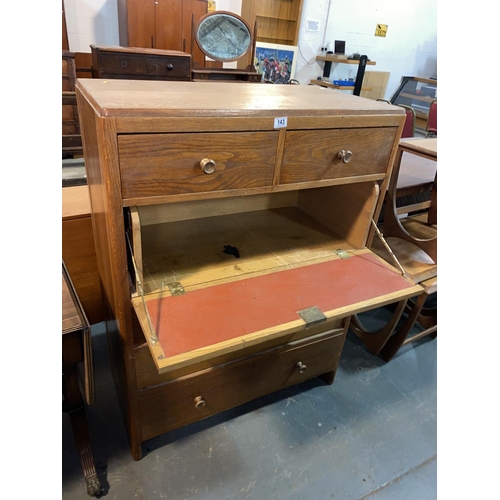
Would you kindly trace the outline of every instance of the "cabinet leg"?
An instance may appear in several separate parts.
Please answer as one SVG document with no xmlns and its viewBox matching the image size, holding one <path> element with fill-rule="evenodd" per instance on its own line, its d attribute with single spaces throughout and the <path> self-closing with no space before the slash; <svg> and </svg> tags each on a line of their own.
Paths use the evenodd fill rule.
<svg viewBox="0 0 500 500">
<path fill-rule="evenodd" d="M 131 445 L 130 443 L 132 458 L 136 461 L 140 461 L 142 458 L 142 443 L 131 440 Z"/>
<path fill-rule="evenodd" d="M 334 380 L 335 375 L 335 371 L 333 370 L 331 371 L 326 373 L 319 376 L 319 378 L 325 382 L 325 384 L 330 385 L 332 385 Z"/>
</svg>

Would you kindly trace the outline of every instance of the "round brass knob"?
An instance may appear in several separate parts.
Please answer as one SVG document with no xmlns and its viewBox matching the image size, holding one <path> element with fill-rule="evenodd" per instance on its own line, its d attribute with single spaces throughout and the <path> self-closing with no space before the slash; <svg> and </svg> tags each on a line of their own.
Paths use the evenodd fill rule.
<svg viewBox="0 0 500 500">
<path fill-rule="evenodd" d="M 306 371 L 307 367 L 306 365 L 301 362 L 298 362 L 296 366 L 298 369 L 299 373 L 304 373 Z"/>
<path fill-rule="evenodd" d="M 342 160 L 342 162 L 347 164 L 348 163 L 351 161 L 353 154 L 351 151 L 347 150 L 340 150 L 338 154 L 338 158 Z"/>
<path fill-rule="evenodd" d="M 207 158 L 205 158 L 200 161 L 200 166 L 202 170 L 203 170 L 205 174 L 210 174 L 214 173 L 216 166 L 216 164 L 214 160 Z"/>
<path fill-rule="evenodd" d="M 198 409 L 205 406 L 206 404 L 205 400 L 200 396 L 197 396 L 194 401 L 195 401 L 195 407 Z"/>
</svg>

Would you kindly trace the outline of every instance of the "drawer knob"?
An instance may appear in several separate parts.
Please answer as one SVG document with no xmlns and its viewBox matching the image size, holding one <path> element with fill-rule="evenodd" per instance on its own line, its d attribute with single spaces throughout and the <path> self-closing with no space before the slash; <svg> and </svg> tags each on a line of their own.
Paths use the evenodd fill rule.
<svg viewBox="0 0 500 500">
<path fill-rule="evenodd" d="M 194 401 L 195 401 L 195 407 L 198 409 L 205 406 L 206 404 L 205 400 L 200 396 L 197 396 Z"/>
<path fill-rule="evenodd" d="M 166 64 L 168 65 L 166 66 L 168 70 L 172 70 L 174 68 L 173 64 L 169 63 L 170 64 Z"/>
<path fill-rule="evenodd" d="M 121 61 L 121 65 L 124 69 L 125 68 L 128 66 L 128 62 L 123 60 Z"/>
<path fill-rule="evenodd" d="M 306 371 L 307 367 L 306 365 L 301 362 L 298 362 L 296 366 L 299 372 L 300 373 L 304 373 Z"/>
<path fill-rule="evenodd" d="M 214 160 L 206 158 L 205 158 L 200 161 L 200 166 L 202 170 L 203 170 L 205 174 L 210 174 L 214 173 L 216 166 L 216 164 Z"/>
<path fill-rule="evenodd" d="M 351 161 L 353 154 L 351 151 L 347 150 L 340 150 L 338 154 L 338 158 L 342 160 L 342 162 L 347 164 L 348 163 Z"/>
</svg>

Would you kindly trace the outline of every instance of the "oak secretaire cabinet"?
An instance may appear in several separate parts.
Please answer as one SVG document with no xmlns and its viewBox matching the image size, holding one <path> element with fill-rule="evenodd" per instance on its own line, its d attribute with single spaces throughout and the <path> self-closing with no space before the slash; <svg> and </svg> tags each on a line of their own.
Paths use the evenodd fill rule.
<svg viewBox="0 0 500 500">
<path fill-rule="evenodd" d="M 114 378 L 127 423 L 133 457 L 141 459 L 141 443 L 163 433 L 315 376 L 333 383 L 351 315 L 421 293 L 421 289 L 367 249 L 372 219 L 378 214 L 404 121 L 404 110 L 381 103 L 310 86 L 79 79 L 77 89 L 99 273 L 109 312 L 107 325 Z"/>
</svg>

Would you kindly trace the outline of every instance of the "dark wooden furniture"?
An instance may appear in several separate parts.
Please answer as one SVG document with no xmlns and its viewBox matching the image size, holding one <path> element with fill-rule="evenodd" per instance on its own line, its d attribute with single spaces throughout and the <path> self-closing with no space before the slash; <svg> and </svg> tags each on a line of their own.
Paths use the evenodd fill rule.
<svg viewBox="0 0 500 500">
<path fill-rule="evenodd" d="M 107 323 L 112 367 L 127 426 L 134 460 L 141 459 L 143 441 L 318 375 L 332 384 L 339 361 L 351 315 L 420 294 L 422 289 L 366 247 L 372 219 L 377 219 L 382 201 L 378 193 L 385 192 L 404 121 L 403 109 L 310 86 L 219 83 L 152 82 L 82 79 L 77 81 L 77 97 L 82 116 L 84 144 L 99 271 L 110 316 Z"/>
<path fill-rule="evenodd" d="M 193 61 L 201 67 L 205 67 L 205 57 L 196 44 L 192 45 L 192 33 L 191 28 L 193 20 L 197 22 L 207 11 L 208 2 L 204 0 L 118 0 L 118 7 L 120 44 L 124 47 L 136 47 L 178 51 L 193 54 Z"/>
<path fill-rule="evenodd" d="M 185 52 L 129 47 L 104 47 L 91 45 L 92 57 L 92 78 L 111 79 L 129 79 L 152 80 L 185 81 L 191 81 L 191 55 Z"/>
<path fill-rule="evenodd" d="M 62 257 L 73 280 L 73 284 L 85 311 L 90 324 L 95 324 L 105 320 L 106 316 L 101 287 L 100 279 L 97 268 L 97 262 L 91 216 L 91 212 L 88 186 L 66 187 L 62 188 Z"/>
<path fill-rule="evenodd" d="M 80 132 L 80 128 L 75 91 L 76 73 L 75 58 L 75 54 L 71 52 L 62 50 L 62 157 L 65 158 L 82 155 L 83 151 Z"/>
<path fill-rule="evenodd" d="M 96 496 L 103 492 L 95 469 L 89 438 L 84 402 L 80 390 L 79 366 L 83 365 L 82 374 L 82 383 L 87 404 L 92 404 L 94 400 L 92 353 L 90 327 L 63 261 L 62 266 L 62 358 L 63 380 L 63 410 L 69 413 L 72 428 L 80 458 L 87 487 L 87 493 L 92 496 Z"/>
<path fill-rule="evenodd" d="M 213 81 L 236 82 L 261 83 L 262 79 L 262 75 L 259 73 L 254 71 L 250 68 L 245 70 L 241 70 L 228 68 L 229 69 L 192 68 L 192 77 L 193 81 Z"/>
<path fill-rule="evenodd" d="M 66 21 L 64 4 L 64 0 L 62 2 L 62 50 L 69 51 L 69 42 L 67 28 Z"/>
</svg>

